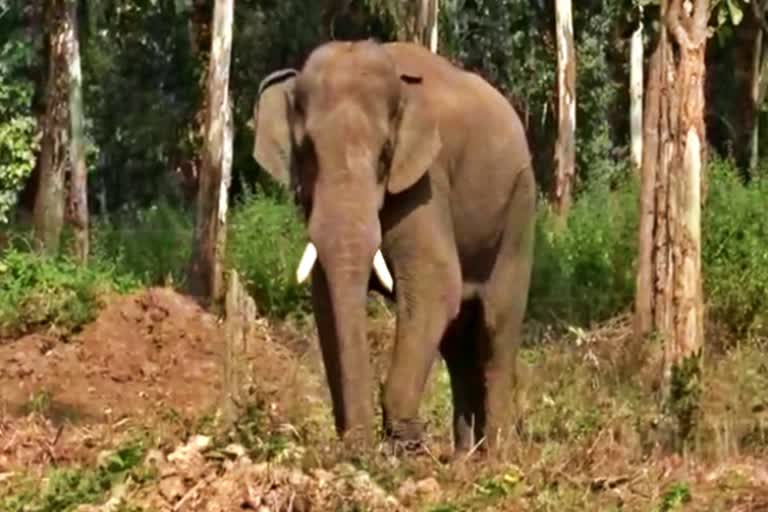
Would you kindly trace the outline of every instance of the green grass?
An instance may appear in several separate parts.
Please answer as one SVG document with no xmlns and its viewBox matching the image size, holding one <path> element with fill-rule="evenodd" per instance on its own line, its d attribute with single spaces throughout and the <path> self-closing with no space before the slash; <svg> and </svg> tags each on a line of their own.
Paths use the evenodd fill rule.
<svg viewBox="0 0 768 512">
<path fill-rule="evenodd" d="M 64 257 L 46 258 L 27 250 L 10 247 L 0 254 L 0 336 L 7 337 L 22 334 L 43 326 L 55 328 L 62 331 L 74 330 L 93 319 L 100 306 L 100 298 L 104 292 L 130 290 L 138 284 L 135 280 L 119 274 L 108 264 L 96 261 L 86 266 L 82 266 Z"/>
<path fill-rule="evenodd" d="M 120 447 L 113 452 L 99 465 L 95 467 L 72 466 L 53 469 L 49 471 L 42 480 L 30 477 L 24 477 L 15 482 L 14 493 L 0 498 L 0 510 L 7 512 L 68 512 L 76 509 L 79 505 L 96 503 L 103 501 L 113 487 L 129 478 L 136 482 L 145 482 L 154 477 L 152 473 L 139 467 L 146 450 L 141 442 L 133 442 Z M 129 512 L 130 508 L 123 506 L 121 512 Z"/>
</svg>

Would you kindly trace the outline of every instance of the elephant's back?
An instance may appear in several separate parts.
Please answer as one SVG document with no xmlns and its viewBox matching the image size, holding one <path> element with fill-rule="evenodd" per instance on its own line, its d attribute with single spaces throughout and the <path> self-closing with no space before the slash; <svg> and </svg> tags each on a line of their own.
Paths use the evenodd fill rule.
<svg viewBox="0 0 768 512">
<path fill-rule="evenodd" d="M 479 75 L 462 70 L 443 58 L 418 45 L 410 43 L 389 43 L 399 71 L 423 77 L 424 97 L 438 117 L 443 145 L 436 167 L 432 172 L 445 173 L 449 190 L 449 204 L 465 282 L 482 283 L 489 275 L 509 211 L 510 200 L 521 172 L 530 172 L 531 158 L 523 123 L 511 104 L 500 92 Z"/>
<path fill-rule="evenodd" d="M 463 70 L 442 56 L 433 53 L 424 47 L 414 43 L 394 42 L 383 45 L 394 59 L 398 72 L 423 78 L 423 97 L 437 117 L 441 130 L 441 137 L 449 153 L 443 155 L 445 161 L 457 163 L 464 157 L 471 158 L 474 147 L 486 158 L 504 158 L 513 167 L 520 169 L 530 164 L 530 155 L 524 127 L 520 117 L 508 99 L 490 83 L 478 74 Z"/>
</svg>

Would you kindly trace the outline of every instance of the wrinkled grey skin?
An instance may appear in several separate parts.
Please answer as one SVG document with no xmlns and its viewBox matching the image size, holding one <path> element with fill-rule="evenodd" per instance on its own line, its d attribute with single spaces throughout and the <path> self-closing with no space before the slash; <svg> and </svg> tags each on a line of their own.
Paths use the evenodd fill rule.
<svg viewBox="0 0 768 512">
<path fill-rule="evenodd" d="M 314 50 L 300 72 L 281 69 L 263 80 L 254 114 L 254 159 L 277 180 L 293 190 L 306 215 L 309 239 L 316 245 L 318 258 L 311 275 L 313 305 L 338 433 L 344 438 L 370 443 L 374 417 L 372 375 L 366 332 L 366 299 L 369 288 L 382 289 L 371 273 L 371 261 L 379 247 L 395 279 L 396 339 L 382 400 L 385 434 L 392 440 L 417 441 L 421 434 L 417 413 L 429 371 L 438 353 L 442 354 L 450 373 L 454 411 L 453 423 L 456 452 L 464 452 L 485 436 L 484 446 L 496 448 L 512 426 L 515 363 L 529 287 L 532 260 L 535 185 L 525 133 L 517 114 L 503 96 L 477 75 L 465 72 L 414 43 L 330 42 Z"/>
</svg>

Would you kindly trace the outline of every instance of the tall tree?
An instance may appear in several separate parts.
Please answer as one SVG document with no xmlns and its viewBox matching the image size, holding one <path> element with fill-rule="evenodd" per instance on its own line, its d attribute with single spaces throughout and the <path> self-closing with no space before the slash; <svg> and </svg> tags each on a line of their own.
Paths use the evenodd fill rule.
<svg viewBox="0 0 768 512">
<path fill-rule="evenodd" d="M 555 156 L 556 174 L 554 196 L 555 208 L 560 218 L 564 219 L 567 215 L 570 207 L 575 169 L 576 93 L 575 89 L 576 77 L 576 69 L 571 0 L 556 0 L 556 22 L 558 65 L 558 135 L 555 150 Z"/>
<path fill-rule="evenodd" d="M 232 152 L 232 117 L 229 84 L 234 6 L 234 0 L 216 0 L 214 7 L 213 26 L 210 55 L 207 78 L 207 105 L 203 154 L 203 161 L 198 190 L 196 220 L 190 280 L 191 292 L 218 302 L 223 298 L 224 291 L 223 286 L 222 263 L 226 240 L 226 225 L 228 201 L 228 191 L 231 180 Z"/>
<path fill-rule="evenodd" d="M 72 224 L 75 238 L 75 254 L 81 263 L 86 263 L 89 252 L 89 225 L 87 183 L 87 168 L 85 154 L 84 129 L 84 113 L 82 91 L 82 72 L 77 24 L 76 0 L 70 0 L 68 8 L 68 22 L 71 27 L 68 31 L 67 46 L 66 52 L 68 69 L 68 95 L 70 134 L 70 179 L 68 220 Z"/>
<path fill-rule="evenodd" d="M 643 89 L 644 85 L 643 72 L 644 58 L 643 35 L 643 8 L 641 3 L 639 10 L 638 25 L 631 38 L 630 59 L 630 84 L 629 88 L 630 100 L 630 143 L 632 163 L 635 170 L 639 173 L 642 164 L 643 136 L 642 120 L 643 116 Z"/>
<path fill-rule="evenodd" d="M 418 11 L 416 16 L 415 31 L 415 40 L 421 44 L 428 47 L 432 52 L 437 53 L 439 33 L 438 19 L 439 13 L 439 0 L 420 0 L 418 3 Z"/>
<path fill-rule="evenodd" d="M 697 409 L 700 352 L 703 345 L 703 319 L 701 267 L 701 211 L 706 133 L 704 121 L 705 105 L 704 89 L 706 48 L 710 7 L 709 0 L 699 0 L 683 5 L 682 0 L 661 0 L 662 28 L 658 44 L 651 61 L 646 108 L 644 153 L 641 182 L 641 207 L 636 306 L 636 329 L 641 336 L 657 329 L 664 341 L 663 395 L 665 404 L 676 422 L 675 439 L 685 441 L 693 426 Z"/>
<path fill-rule="evenodd" d="M 46 5 L 45 23 L 47 36 L 48 56 L 48 75 L 45 94 L 46 111 L 42 123 L 42 132 L 39 183 L 35 200 L 33 216 L 35 238 L 38 249 L 47 254 L 56 254 L 59 248 L 64 216 L 65 190 L 65 175 L 69 164 L 68 157 L 70 129 L 68 125 L 69 118 L 68 105 L 70 79 L 69 74 L 72 69 L 68 64 L 68 50 L 76 36 L 73 17 L 74 11 L 69 0 L 49 0 Z"/>
</svg>

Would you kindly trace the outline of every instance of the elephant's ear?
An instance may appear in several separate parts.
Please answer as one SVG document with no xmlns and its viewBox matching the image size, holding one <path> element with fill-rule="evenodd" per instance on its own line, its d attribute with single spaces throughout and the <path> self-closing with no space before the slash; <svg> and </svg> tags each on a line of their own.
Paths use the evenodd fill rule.
<svg viewBox="0 0 768 512">
<path fill-rule="evenodd" d="M 294 86 L 297 73 L 294 69 L 283 69 L 272 73 L 262 80 L 259 89 L 259 97 L 255 106 L 251 125 L 254 131 L 254 139 L 253 158 L 277 181 L 288 187 L 291 179 L 292 153 L 292 141 L 290 127 L 290 111 L 293 101 Z"/>
<path fill-rule="evenodd" d="M 421 87 L 422 77 L 410 73 L 401 75 L 402 87 L 403 92 L 396 131 L 389 178 L 387 188 L 390 193 L 396 194 L 405 190 L 415 184 L 427 171 L 437 156 L 442 144 L 436 119 L 424 99 Z"/>
</svg>

